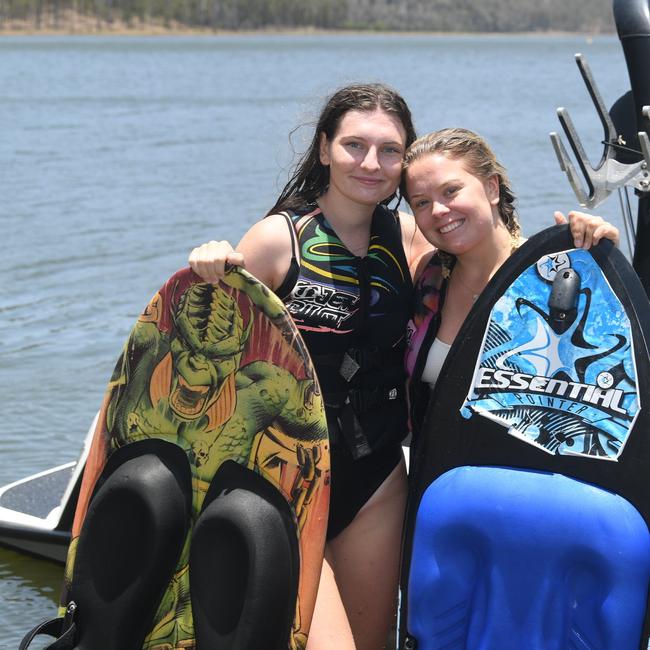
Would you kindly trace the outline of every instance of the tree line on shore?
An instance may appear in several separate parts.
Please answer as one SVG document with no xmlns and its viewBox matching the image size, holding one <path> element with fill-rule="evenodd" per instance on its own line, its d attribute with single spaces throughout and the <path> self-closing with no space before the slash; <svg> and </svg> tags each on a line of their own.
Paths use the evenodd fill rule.
<svg viewBox="0 0 650 650">
<path fill-rule="evenodd" d="M 0 0 L 0 29 L 7 29 L 16 24 L 41 29 L 67 29 L 71 23 L 99 30 L 118 23 L 132 29 L 156 24 L 164 28 L 193 28 L 217 30 L 242 30 L 294 28 L 433 31 L 451 32 L 576 31 L 594 33 L 613 31 L 612 0 L 255 0 Z"/>
</svg>

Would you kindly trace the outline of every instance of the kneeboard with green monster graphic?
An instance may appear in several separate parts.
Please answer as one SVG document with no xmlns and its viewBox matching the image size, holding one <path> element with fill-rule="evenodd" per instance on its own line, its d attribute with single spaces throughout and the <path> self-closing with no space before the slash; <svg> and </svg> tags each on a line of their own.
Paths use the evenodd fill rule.
<svg viewBox="0 0 650 650">
<path fill-rule="evenodd" d="M 323 403 L 316 377 L 301 337 L 279 299 L 243 270 L 231 269 L 219 285 L 205 284 L 188 269 L 174 274 L 148 304 L 131 333 L 110 381 L 90 450 L 73 527 L 60 617 L 45 631 L 71 643 L 57 647 L 110 650 L 251 649 L 298 649 L 305 648 L 319 581 L 327 521 L 329 490 L 329 449 Z"/>
<path fill-rule="evenodd" d="M 430 400 L 421 435 L 412 451 L 410 487 L 402 565 L 400 647 L 430 650 L 452 647 L 505 649 L 563 647 L 647 649 L 649 636 L 648 595 L 650 583 L 650 426 L 648 402 L 650 391 L 650 304 L 638 278 L 622 254 L 607 241 L 589 251 L 574 248 L 567 227 L 554 227 L 530 239 L 503 265 L 473 307 L 450 350 Z"/>
</svg>

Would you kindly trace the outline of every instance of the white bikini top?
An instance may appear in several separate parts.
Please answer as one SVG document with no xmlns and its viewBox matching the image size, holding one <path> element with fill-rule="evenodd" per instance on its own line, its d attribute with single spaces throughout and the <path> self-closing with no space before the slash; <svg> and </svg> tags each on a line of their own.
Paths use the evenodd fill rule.
<svg viewBox="0 0 650 650">
<path fill-rule="evenodd" d="M 429 383 L 432 389 L 435 386 L 443 364 L 450 349 L 451 345 L 443 342 L 436 337 L 433 342 L 429 350 L 425 365 L 422 374 L 422 381 Z"/>
</svg>

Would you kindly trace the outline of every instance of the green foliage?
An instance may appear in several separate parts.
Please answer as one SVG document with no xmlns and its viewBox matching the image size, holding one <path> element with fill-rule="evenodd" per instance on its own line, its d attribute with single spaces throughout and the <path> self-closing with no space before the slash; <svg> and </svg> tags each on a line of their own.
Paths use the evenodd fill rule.
<svg viewBox="0 0 650 650">
<path fill-rule="evenodd" d="M 65 16 L 72 13 L 96 19 L 98 25 L 120 20 L 128 25 L 153 23 L 171 26 L 172 22 L 187 26 L 214 29 L 243 29 L 312 27 L 330 29 L 408 30 L 421 31 L 462 32 L 571 31 L 598 32 L 614 30 L 611 0 L 0 0 L 0 29 L 11 21 L 28 21 L 37 28 L 45 23 L 51 26 L 64 28 Z"/>
</svg>

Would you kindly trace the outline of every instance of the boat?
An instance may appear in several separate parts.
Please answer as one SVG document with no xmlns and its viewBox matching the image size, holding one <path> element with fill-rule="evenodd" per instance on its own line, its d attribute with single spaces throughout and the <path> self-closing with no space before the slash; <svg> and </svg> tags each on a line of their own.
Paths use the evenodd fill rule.
<svg viewBox="0 0 650 650">
<path fill-rule="evenodd" d="M 86 435 L 81 454 L 76 461 L 71 461 L 31 475 L 11 483 L 0 488 L 0 545 L 44 559 L 65 564 L 70 540 L 70 533 L 86 459 L 97 419 L 96 415 Z"/>
</svg>

